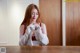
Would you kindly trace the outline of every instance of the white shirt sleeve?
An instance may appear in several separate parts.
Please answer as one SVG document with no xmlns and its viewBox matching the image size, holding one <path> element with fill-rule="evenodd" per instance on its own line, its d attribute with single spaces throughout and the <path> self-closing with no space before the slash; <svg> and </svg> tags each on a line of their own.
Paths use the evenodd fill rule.
<svg viewBox="0 0 80 53">
<path fill-rule="evenodd" d="M 37 38 L 39 38 L 39 40 L 41 43 L 41 45 L 47 45 L 49 42 L 49 40 L 46 33 L 44 33 L 41 31 L 41 27 L 40 27 L 36 30 Z M 45 30 L 44 28 L 45 32 L 46 30 L 46 26 L 44 25 Z"/>
<path fill-rule="evenodd" d="M 28 39 L 28 34 L 26 32 L 24 35 L 20 35 L 20 37 L 19 44 L 22 45 L 26 45 L 26 43 Z"/>
<path fill-rule="evenodd" d="M 20 37 L 19 44 L 22 45 L 34 45 L 32 44 L 31 35 L 32 35 L 30 27 L 32 25 L 28 26 L 27 27 L 26 31 L 24 35 L 20 35 Z"/>
</svg>

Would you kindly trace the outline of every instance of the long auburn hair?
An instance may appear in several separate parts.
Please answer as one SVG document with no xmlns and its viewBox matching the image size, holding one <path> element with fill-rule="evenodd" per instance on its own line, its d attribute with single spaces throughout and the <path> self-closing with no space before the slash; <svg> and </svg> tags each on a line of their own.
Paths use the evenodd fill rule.
<svg viewBox="0 0 80 53">
<path fill-rule="evenodd" d="M 25 14 L 24 20 L 22 21 L 21 25 L 22 25 L 26 26 L 24 27 L 24 31 L 23 34 L 24 34 L 27 27 L 30 23 L 31 15 L 31 13 L 32 9 L 36 9 L 38 12 L 38 20 L 37 18 L 36 22 L 39 23 L 41 22 L 39 9 L 38 8 L 35 4 L 30 4 L 27 8 Z"/>
</svg>

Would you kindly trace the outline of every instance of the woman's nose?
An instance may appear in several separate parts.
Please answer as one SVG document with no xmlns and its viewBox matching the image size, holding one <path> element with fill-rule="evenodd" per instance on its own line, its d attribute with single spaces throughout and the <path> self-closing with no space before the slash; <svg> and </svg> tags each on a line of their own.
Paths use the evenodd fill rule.
<svg viewBox="0 0 80 53">
<path fill-rule="evenodd" d="M 35 17 L 35 16 L 36 15 L 32 16 Z"/>
<path fill-rule="evenodd" d="M 37 14 L 34 14 L 34 18 L 36 15 Z"/>
</svg>

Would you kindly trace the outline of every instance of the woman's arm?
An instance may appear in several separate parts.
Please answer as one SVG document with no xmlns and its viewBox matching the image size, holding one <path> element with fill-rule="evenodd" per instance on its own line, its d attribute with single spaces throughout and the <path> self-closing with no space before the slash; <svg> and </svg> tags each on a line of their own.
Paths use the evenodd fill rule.
<svg viewBox="0 0 80 53">
<path fill-rule="evenodd" d="M 38 35 L 39 41 L 40 41 L 42 45 L 47 45 L 49 42 L 49 38 L 48 40 L 47 34 L 46 25 L 42 23 L 41 22 L 41 27 L 39 27 L 39 28 L 36 32 Z"/>
<path fill-rule="evenodd" d="M 28 38 L 28 34 L 23 32 L 25 31 L 24 30 L 25 26 L 23 25 L 21 25 L 20 28 L 20 36 L 19 45 L 25 45 L 25 43 L 26 43 Z M 24 34 L 23 35 L 23 33 L 24 33 Z"/>
<path fill-rule="evenodd" d="M 27 26 L 27 29 L 25 30 L 25 33 L 24 33 L 24 28 L 25 26 L 23 25 L 20 27 L 20 40 L 19 43 L 20 45 L 31 45 L 32 47 L 33 43 L 32 43 L 32 38 L 31 37 L 32 37 L 33 29 L 31 28 L 32 27 L 32 25 Z M 23 33 L 24 33 L 24 34 Z"/>
</svg>

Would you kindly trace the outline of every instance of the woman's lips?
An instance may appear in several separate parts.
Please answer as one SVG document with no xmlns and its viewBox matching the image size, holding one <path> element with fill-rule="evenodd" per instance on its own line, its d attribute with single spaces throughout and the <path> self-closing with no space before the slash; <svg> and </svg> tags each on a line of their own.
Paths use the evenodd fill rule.
<svg viewBox="0 0 80 53">
<path fill-rule="evenodd" d="M 35 17 L 32 18 L 35 19 Z"/>
</svg>

